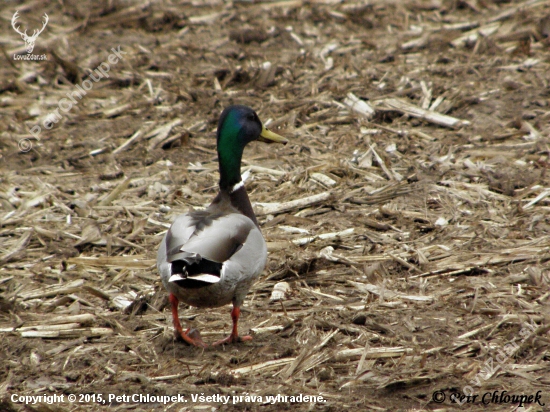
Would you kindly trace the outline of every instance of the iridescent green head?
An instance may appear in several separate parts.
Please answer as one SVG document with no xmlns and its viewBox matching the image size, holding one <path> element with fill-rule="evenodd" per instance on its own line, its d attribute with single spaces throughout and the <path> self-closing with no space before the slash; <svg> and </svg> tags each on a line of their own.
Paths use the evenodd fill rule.
<svg viewBox="0 0 550 412">
<path fill-rule="evenodd" d="M 286 144 L 287 140 L 281 136 L 266 129 L 261 122 L 254 110 L 246 106 L 240 105 L 234 105 L 226 108 L 222 113 L 218 122 L 217 135 L 217 147 L 220 170 L 220 189 L 229 189 L 241 181 L 240 169 L 242 156 L 245 146 L 250 142 L 256 140 L 267 142 L 276 142 Z"/>
</svg>

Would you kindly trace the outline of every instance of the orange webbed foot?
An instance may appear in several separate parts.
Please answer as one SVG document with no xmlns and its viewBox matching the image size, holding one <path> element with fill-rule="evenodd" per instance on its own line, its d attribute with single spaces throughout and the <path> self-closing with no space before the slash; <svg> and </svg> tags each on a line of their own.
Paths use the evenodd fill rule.
<svg viewBox="0 0 550 412">
<path fill-rule="evenodd" d="M 179 302 L 176 296 L 170 293 L 169 299 L 171 306 L 175 334 L 177 339 L 181 338 L 185 342 L 191 345 L 204 348 L 209 346 L 201 339 L 200 332 L 196 329 L 188 329 L 184 332 L 181 326 L 178 315 L 178 304 Z"/>
<path fill-rule="evenodd" d="M 239 306 L 234 305 L 231 314 L 233 324 L 232 333 L 227 337 L 214 343 L 212 346 L 222 345 L 227 344 L 241 342 L 246 341 L 250 341 L 253 339 L 252 336 L 247 335 L 243 336 L 238 336 L 238 320 L 240 316 L 240 310 Z"/>
<path fill-rule="evenodd" d="M 182 340 L 188 344 L 195 346 L 205 348 L 209 346 L 202 340 L 199 330 L 192 328 L 194 329 L 188 329 L 187 331 L 179 333 L 178 331 L 175 331 L 176 339 Z"/>
</svg>

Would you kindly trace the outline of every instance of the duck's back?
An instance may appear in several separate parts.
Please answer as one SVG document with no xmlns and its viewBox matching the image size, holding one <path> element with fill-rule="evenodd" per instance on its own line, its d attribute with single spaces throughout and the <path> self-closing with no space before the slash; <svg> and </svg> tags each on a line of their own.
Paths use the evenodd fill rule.
<svg viewBox="0 0 550 412">
<path fill-rule="evenodd" d="M 158 251 L 157 264 L 164 286 L 179 299 L 191 305 L 199 307 L 210 307 L 221 306 L 232 302 L 241 304 L 249 288 L 265 267 L 267 252 L 265 241 L 260 231 L 251 219 L 234 209 L 216 210 L 216 208 L 209 208 L 204 211 L 194 211 L 177 217 L 165 236 Z"/>
</svg>

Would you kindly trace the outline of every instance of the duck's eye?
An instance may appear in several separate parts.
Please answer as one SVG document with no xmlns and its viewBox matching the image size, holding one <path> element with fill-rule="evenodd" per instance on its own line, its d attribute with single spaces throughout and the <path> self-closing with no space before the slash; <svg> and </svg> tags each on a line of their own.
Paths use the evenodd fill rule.
<svg viewBox="0 0 550 412">
<path fill-rule="evenodd" d="M 248 115 L 247 118 L 250 121 L 254 121 L 257 117 L 258 116 L 254 113 L 252 113 Z"/>
</svg>

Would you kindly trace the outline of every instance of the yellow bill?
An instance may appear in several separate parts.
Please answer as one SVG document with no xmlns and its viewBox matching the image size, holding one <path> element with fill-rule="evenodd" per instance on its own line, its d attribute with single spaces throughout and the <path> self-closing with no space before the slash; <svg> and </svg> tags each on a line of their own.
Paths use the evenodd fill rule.
<svg viewBox="0 0 550 412">
<path fill-rule="evenodd" d="M 285 144 L 289 142 L 288 141 L 287 139 L 269 130 L 264 126 L 262 126 L 262 131 L 258 140 L 264 142 L 268 143 L 272 143 L 272 142 Z"/>
</svg>

